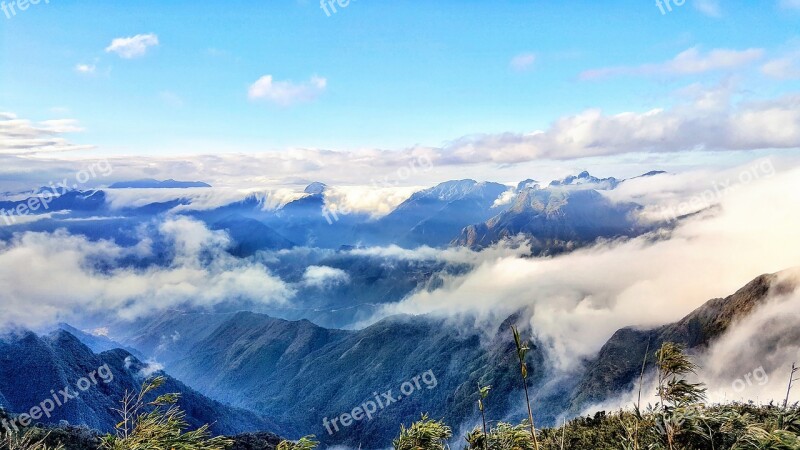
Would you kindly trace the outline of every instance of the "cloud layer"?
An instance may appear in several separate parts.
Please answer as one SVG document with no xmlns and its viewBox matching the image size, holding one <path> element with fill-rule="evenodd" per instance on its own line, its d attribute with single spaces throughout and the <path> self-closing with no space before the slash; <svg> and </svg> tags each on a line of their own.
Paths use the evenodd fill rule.
<svg viewBox="0 0 800 450">
<path fill-rule="evenodd" d="M 120 263 L 126 258 L 146 258 L 154 255 L 153 241 L 145 237 L 137 247 L 125 248 L 106 241 L 92 241 L 60 231 L 55 233 L 26 233 L 16 236 L 9 244 L 0 244 L 0 291 L 4 300 L 0 304 L 0 327 L 11 324 L 35 328 L 98 314 L 110 315 L 109 319 L 133 320 L 166 310 L 192 306 L 208 308 L 228 302 L 244 301 L 265 305 L 277 305 L 285 302 L 293 295 L 294 291 L 260 264 L 235 258 L 224 252 L 230 241 L 224 233 L 210 231 L 201 223 L 185 218 L 178 218 L 158 224 L 158 234 L 169 246 L 158 251 L 171 250 L 171 258 L 166 265 L 152 265 L 146 268 L 129 268 Z"/>
<path fill-rule="evenodd" d="M 790 205 L 800 204 L 800 168 L 788 172 L 759 180 L 722 198 L 717 210 L 685 222 L 671 232 L 620 242 L 607 243 L 559 257 L 526 259 L 508 255 L 485 261 L 469 274 L 446 279 L 443 287 L 431 292 L 419 292 L 400 303 L 387 308 L 384 314 L 403 313 L 430 313 L 448 315 L 462 312 L 475 313 L 484 318 L 503 318 L 520 308 L 528 308 L 532 314 L 531 325 L 561 369 L 574 369 L 582 358 L 593 355 L 618 328 L 631 325 L 654 326 L 675 321 L 710 299 L 731 294 L 759 274 L 775 272 L 800 264 L 800 238 L 796 231 L 800 225 L 800 211 Z"/>
<path fill-rule="evenodd" d="M 414 187 L 457 177 L 463 178 L 467 169 L 481 177 L 500 166 L 504 169 L 525 164 L 554 165 L 589 158 L 619 158 L 632 155 L 644 159 L 644 155 L 689 155 L 700 152 L 747 152 L 757 150 L 792 150 L 800 148 L 800 95 L 787 95 L 759 100 L 741 94 L 734 86 L 727 84 L 712 88 L 693 84 L 677 93 L 678 102 L 667 108 L 614 113 L 593 109 L 562 117 L 540 130 L 464 136 L 434 147 L 418 145 L 396 150 L 370 148 L 342 151 L 317 148 L 293 148 L 278 152 L 210 154 L 175 157 L 116 157 L 112 161 L 117 179 L 166 178 L 203 180 L 222 187 L 252 188 L 257 187 L 270 188 L 295 187 L 319 180 L 333 186 Z M 5 112 L 0 118 L 0 156 L 7 155 L 0 166 L 0 175 L 6 180 L 56 167 L 62 169 L 80 164 L 73 161 L 56 160 L 36 162 L 17 157 L 87 149 L 90 147 L 69 142 L 64 136 L 81 130 L 73 120 L 54 120 L 35 123 Z M 277 82 L 267 75 L 251 87 L 251 98 L 285 105 L 311 99 L 325 88 L 325 79 L 313 79 L 307 83 Z M 790 76 L 793 72 L 780 62 L 769 70 L 775 75 Z M 699 69 L 719 63 L 696 61 L 689 65 Z M 35 185 L 52 179 L 49 175 Z M 514 183 L 521 178 L 501 180 Z M 420 160 L 427 161 L 421 171 Z M 724 54 L 710 59 L 725 59 Z"/>
<path fill-rule="evenodd" d="M 19 118 L 14 113 L 0 112 L 0 154 L 21 155 L 27 155 L 60 152 L 66 152 L 91 149 L 92 146 L 72 144 L 63 135 L 79 132 L 83 130 L 77 123 L 77 121 L 69 119 L 49 120 L 38 122 Z"/>
<path fill-rule="evenodd" d="M 705 351 L 689 355 L 699 368 L 696 376 L 690 376 L 690 382 L 702 382 L 707 390 L 707 402 L 712 403 L 747 402 L 752 401 L 762 404 L 773 402 L 781 405 L 785 397 L 788 378 L 792 363 L 800 359 L 800 291 L 789 295 L 775 296 L 745 319 L 735 324 Z M 636 403 L 638 396 L 638 385 L 629 391 L 601 403 L 587 406 L 582 414 L 593 414 L 597 411 L 627 408 Z M 657 380 L 654 372 L 644 377 L 642 404 L 654 404 L 659 401 L 657 394 Z"/>
</svg>

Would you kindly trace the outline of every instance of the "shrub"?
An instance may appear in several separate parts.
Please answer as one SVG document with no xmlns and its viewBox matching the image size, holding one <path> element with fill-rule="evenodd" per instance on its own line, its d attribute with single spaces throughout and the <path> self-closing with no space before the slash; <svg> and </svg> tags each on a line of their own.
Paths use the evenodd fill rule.
<svg viewBox="0 0 800 450">
<path fill-rule="evenodd" d="M 412 424 L 409 428 L 401 427 L 400 436 L 393 443 L 395 450 L 444 450 L 446 447 L 446 441 L 452 437 L 452 432 L 450 428 L 439 421 L 429 419 L 427 415 L 422 415 L 421 420 Z"/>
<path fill-rule="evenodd" d="M 116 426 L 118 434 L 106 436 L 102 445 L 108 450 L 224 450 L 233 443 L 229 440 L 224 438 L 211 438 L 207 425 L 193 431 L 185 431 L 188 427 L 184 412 L 176 405 L 179 394 L 163 394 L 150 403 L 145 401 L 146 395 L 162 386 L 165 380 L 163 377 L 157 377 L 144 383 L 138 394 L 126 392 L 119 409 L 115 410 L 123 420 Z"/>
<path fill-rule="evenodd" d="M 312 435 L 301 438 L 299 441 L 295 442 L 285 440 L 279 443 L 276 450 L 313 450 L 318 446 L 319 442 L 316 441 L 315 436 Z"/>
<path fill-rule="evenodd" d="M 63 450 L 63 445 L 50 446 L 45 443 L 47 435 L 38 438 L 35 429 L 30 429 L 20 432 L 12 432 L 0 433 L 0 450 Z"/>
</svg>

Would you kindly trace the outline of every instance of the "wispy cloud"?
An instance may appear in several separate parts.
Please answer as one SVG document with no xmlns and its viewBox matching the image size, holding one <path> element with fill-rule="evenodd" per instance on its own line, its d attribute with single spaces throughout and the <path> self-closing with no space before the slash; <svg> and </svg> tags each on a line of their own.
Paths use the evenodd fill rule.
<svg viewBox="0 0 800 450">
<path fill-rule="evenodd" d="M 94 74 L 96 70 L 96 66 L 93 64 L 77 64 L 75 67 L 75 71 L 82 74 Z"/>
<path fill-rule="evenodd" d="M 257 101 L 261 100 L 266 101 L 283 106 L 287 106 L 299 103 L 311 101 L 317 98 L 320 94 L 324 92 L 327 86 L 327 78 L 316 76 L 311 77 L 309 81 L 301 83 L 289 81 L 275 81 L 272 75 L 264 75 L 251 85 L 248 92 L 248 97 L 252 100 Z"/>
<path fill-rule="evenodd" d="M 510 65 L 513 70 L 522 72 L 531 69 L 534 64 L 536 60 L 536 55 L 533 53 L 525 53 L 514 56 L 511 61 Z"/>
<path fill-rule="evenodd" d="M 169 265 L 130 269 L 120 262 L 126 258 L 148 258 L 153 252 L 152 241 L 146 239 L 133 247 L 121 247 L 110 241 L 92 241 L 60 231 L 53 233 L 21 233 L 7 244 L 0 245 L 0 288 L 13 298 L 0 304 L 0 328 L 7 323 L 33 327 L 49 325 L 65 318 L 100 312 L 113 312 L 116 318 L 131 320 L 161 311 L 187 306 L 208 307 L 235 300 L 261 305 L 282 304 L 295 295 L 293 290 L 261 264 L 232 257 L 225 251 L 231 240 L 225 233 L 210 230 L 202 223 L 186 218 L 177 218 L 157 224 L 157 234 L 172 251 Z M 108 271 L 96 269 L 98 260 L 116 269 Z M 27 261 L 36 267 L 24 274 L 22 261 Z M 19 280 L 48 280 L 48 283 L 24 283 Z"/>
<path fill-rule="evenodd" d="M 24 155 L 83 150 L 94 148 L 91 146 L 71 144 L 62 135 L 83 131 L 76 121 L 71 119 L 48 120 L 39 122 L 18 118 L 15 114 L 0 112 L 0 154 Z"/>
<path fill-rule="evenodd" d="M 125 59 L 129 59 L 144 56 L 150 47 L 158 46 L 160 42 L 156 34 L 140 34 L 130 37 L 119 38 L 113 39 L 112 43 L 104 50 L 109 53 L 115 53 Z"/>
<path fill-rule="evenodd" d="M 315 148 L 291 148 L 281 152 L 264 152 L 241 154 L 203 154 L 179 157 L 120 157 L 113 160 L 115 175 L 127 179 L 149 178 L 202 180 L 217 186 L 248 188 L 263 186 L 279 188 L 303 186 L 315 181 L 322 181 L 332 186 L 350 186 L 350 188 L 331 189 L 331 202 L 342 203 L 359 211 L 384 211 L 409 192 L 407 188 L 440 181 L 443 173 L 451 177 L 464 176 L 481 177 L 479 166 L 501 165 L 508 168 L 534 162 L 559 165 L 558 161 L 574 161 L 582 158 L 615 157 L 622 155 L 688 155 L 694 152 L 718 152 L 800 148 L 800 95 L 791 94 L 773 98 L 748 99 L 731 84 L 714 87 L 695 85 L 682 90 L 672 107 L 611 113 L 598 109 L 589 109 L 558 118 L 546 128 L 524 133 L 513 132 L 460 136 L 440 146 L 414 146 L 397 149 L 380 149 L 368 148 L 345 151 Z M 63 133 L 81 130 L 74 121 L 32 123 L 8 114 L 0 123 L 0 153 L 21 154 L 84 148 L 65 141 Z M 432 163 L 436 171 L 419 171 L 406 179 L 385 186 L 379 181 L 405 167 L 419 167 L 420 157 Z M 0 175 L 13 169 L 17 174 L 30 173 L 33 169 L 29 160 L 9 161 L 0 163 Z M 62 160 L 57 166 L 38 162 L 40 170 L 71 167 Z"/>
<path fill-rule="evenodd" d="M 655 109 L 643 112 L 628 112 L 610 115 L 598 109 L 592 109 L 558 119 L 546 130 L 526 134 L 508 133 L 465 137 L 452 142 L 437 152 L 433 160 L 436 165 L 488 162 L 509 164 L 540 159 L 569 159 L 639 152 L 658 153 L 671 153 L 701 150 L 712 151 L 790 148 L 800 147 L 800 96 L 791 95 L 769 100 L 733 103 L 730 92 L 702 92 L 696 93 L 691 101 L 669 109 Z"/>
<path fill-rule="evenodd" d="M 762 58 L 764 54 L 763 49 L 753 48 L 744 50 L 716 49 L 703 53 L 698 47 L 693 47 L 682 52 L 669 61 L 635 66 L 622 66 L 594 69 L 583 72 L 579 77 L 584 80 L 591 80 L 619 76 L 675 76 L 692 75 L 715 71 L 736 69 L 752 63 Z"/>
<path fill-rule="evenodd" d="M 790 268 L 797 264 L 798 252 L 786 250 L 800 247 L 800 238 L 796 231 L 800 223 L 800 211 L 788 206 L 800 201 L 800 192 L 797 188 L 800 172 L 796 169 L 761 180 L 735 190 L 722 200 L 717 212 L 685 221 L 669 234 L 657 239 L 649 236 L 621 242 L 607 243 L 554 258 L 521 258 L 516 255 L 489 260 L 467 274 L 447 279 L 439 289 L 417 291 L 398 304 L 386 307 L 378 317 L 400 313 L 454 315 L 465 312 L 502 319 L 521 308 L 529 307 L 532 313 L 531 324 L 559 367 L 569 369 L 580 363 L 581 358 L 594 355 L 615 331 L 626 326 L 656 326 L 677 320 L 711 298 L 728 295 L 758 275 Z M 708 189 L 707 178 L 694 187 L 698 190 Z M 718 276 L 710 278 L 706 275 L 710 266 Z M 776 203 L 764 199 L 779 199 Z"/>
<path fill-rule="evenodd" d="M 773 59 L 765 63 L 761 68 L 761 72 L 769 77 L 781 80 L 800 79 L 800 52 L 795 52 L 779 58 Z"/>
</svg>

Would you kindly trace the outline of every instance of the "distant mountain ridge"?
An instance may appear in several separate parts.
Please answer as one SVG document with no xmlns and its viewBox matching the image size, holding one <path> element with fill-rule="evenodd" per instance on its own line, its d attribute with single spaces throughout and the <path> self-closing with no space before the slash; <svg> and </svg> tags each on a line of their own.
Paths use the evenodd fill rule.
<svg viewBox="0 0 800 450">
<path fill-rule="evenodd" d="M 570 175 L 561 180 L 555 180 L 550 183 L 549 187 L 562 187 L 579 186 L 584 188 L 589 187 L 600 190 L 610 190 L 615 188 L 622 182 L 613 177 L 601 179 L 593 176 L 587 171 L 584 171 L 576 176 Z"/>
<path fill-rule="evenodd" d="M 710 300 L 677 322 L 652 329 L 623 328 L 615 333 L 602 348 L 596 357 L 588 363 L 586 369 L 571 398 L 571 411 L 576 412 L 588 405 L 605 400 L 631 389 L 640 372 L 646 353 L 649 359 L 648 366 L 652 367 L 655 360 L 654 353 L 665 341 L 680 344 L 695 352 L 704 350 L 737 322 L 747 317 L 756 309 L 774 296 L 787 294 L 797 290 L 797 284 L 779 274 L 766 274 L 758 277 L 730 296 Z"/>
<path fill-rule="evenodd" d="M 215 322 L 202 333 L 180 343 L 167 368 L 182 378 L 194 380 L 196 388 L 212 397 L 298 425 L 304 432 L 317 434 L 326 443 L 380 448 L 388 444 L 397 424 L 424 411 L 455 425 L 475 421 L 474 388 L 477 382 L 491 384 L 494 416 L 522 418 L 524 412 L 519 408 L 513 344 L 507 327 L 514 323 L 522 325 L 525 336 L 535 335 L 522 314 L 513 316 L 487 335 L 469 323 L 424 316 L 393 316 L 360 330 L 349 331 L 325 329 L 307 321 L 286 321 L 255 313 L 239 313 L 222 317 L 204 316 Z M 530 342 L 531 389 L 535 413 L 543 425 L 553 424 L 563 412 L 579 413 L 584 407 L 626 392 L 638 375 L 649 340 L 651 354 L 664 341 L 678 342 L 695 351 L 708 347 L 736 322 L 748 316 L 774 295 L 793 291 L 796 285 L 782 282 L 778 275 L 762 275 L 728 298 L 711 300 L 681 320 L 652 330 L 621 329 L 611 337 L 598 354 L 577 373 L 567 375 L 552 368 L 542 346 L 535 339 Z M 406 378 L 433 369 L 439 386 L 383 411 L 380 417 L 327 437 L 320 420 L 357 407 L 374 390 L 397 388 Z M 177 330 L 203 324 L 203 316 L 184 315 L 173 323 Z M 158 334 L 169 335 L 171 327 L 159 328 Z"/>
<path fill-rule="evenodd" d="M 188 314 L 175 312 L 143 326 L 134 341 L 144 353 L 157 352 L 169 371 L 188 381 L 202 393 L 235 406 L 231 407 L 211 401 L 172 378 L 166 390 L 184 392 L 184 406 L 195 424 L 214 422 L 216 433 L 234 433 L 248 430 L 277 430 L 285 436 L 316 433 L 326 445 L 341 444 L 383 449 L 395 434 L 397 426 L 424 411 L 453 425 L 471 425 L 476 419 L 474 391 L 478 382 L 492 385 L 493 417 L 521 419 L 526 415 L 520 406 L 514 346 L 508 329 L 511 324 L 521 325 L 525 336 L 536 336 L 522 313 L 510 317 L 487 333 L 466 317 L 455 320 L 423 316 L 393 316 L 358 331 L 327 329 L 306 321 L 287 321 L 249 312 L 225 314 Z M 677 342 L 696 352 L 707 348 L 736 323 L 748 317 L 774 296 L 796 292 L 797 283 L 780 274 L 762 275 L 726 298 L 712 299 L 677 322 L 648 330 L 625 328 L 616 332 L 580 372 L 566 376 L 551 367 L 544 349 L 535 338 L 529 343 L 530 384 L 536 416 L 542 425 L 553 424 L 562 412 L 578 413 L 585 407 L 631 390 L 649 345 L 651 355 L 663 341 Z M 121 349 L 95 354 L 72 335 L 62 330 L 44 338 L 28 332 L 0 337 L 0 400 L 5 408 L 19 412 L 39 403 L 49 390 L 66 385 L 102 364 L 110 365 L 117 382 L 97 386 L 51 419 L 86 424 L 102 430 L 114 425 L 108 410 L 123 389 L 135 389 L 146 366 Z M 436 386 L 423 389 L 373 417 L 329 436 L 321 421 L 351 410 L 378 391 L 397 390 L 404 381 L 429 370 L 436 377 Z"/>
<path fill-rule="evenodd" d="M 41 337 L 29 331 L 20 330 L 0 336 L 0 406 L 13 413 L 25 413 L 53 396 L 53 392 L 69 389 L 73 399 L 62 400 L 62 405 L 54 408 L 49 417 L 43 416 L 37 422 L 56 424 L 63 420 L 73 424 L 81 424 L 105 432 L 112 432 L 119 419 L 111 409 L 117 407 L 125 392 L 138 390 L 145 378 L 144 373 L 152 370 L 125 350 L 112 350 L 97 354 L 93 352 L 76 337 L 63 330 Z M 190 426 L 195 428 L 208 423 L 215 434 L 231 434 L 268 429 L 285 431 L 284 427 L 254 413 L 231 407 L 209 399 L 168 375 L 161 392 L 176 392 L 182 394 L 179 404 L 186 412 Z M 80 379 L 89 377 L 91 372 L 98 382 L 84 391 L 77 388 Z M 99 378 L 103 366 L 110 368 L 110 376 Z"/>
<path fill-rule="evenodd" d="M 287 321 L 260 314 L 242 312 L 224 317 L 221 322 L 212 316 L 216 329 L 180 343 L 179 348 L 167 366 L 169 371 L 184 379 L 192 379 L 195 387 L 213 397 L 296 425 L 308 434 L 316 434 L 325 444 L 344 444 L 376 449 L 389 444 L 399 422 L 425 411 L 461 422 L 474 416 L 472 389 L 479 379 L 491 379 L 500 393 L 516 390 L 515 372 L 504 369 L 512 366 L 513 344 L 506 335 L 512 319 L 500 326 L 488 341 L 484 341 L 483 332 L 476 329 L 459 331 L 459 327 L 445 320 L 426 317 L 398 316 L 388 318 L 362 330 L 352 331 L 326 329 L 305 321 Z M 332 418 L 357 406 L 376 392 L 392 389 L 397 393 L 402 382 L 430 370 L 437 379 L 437 386 L 420 392 L 382 411 L 370 421 L 362 422 L 329 436 L 322 424 L 323 417 Z M 537 382 L 544 378 L 545 371 L 542 352 L 535 347 L 530 354 L 537 367 L 531 369 L 531 379 Z M 200 324 L 201 316 L 182 315 L 174 325 L 183 330 L 191 323 Z M 495 402 L 496 411 L 511 411 L 510 399 L 498 396 Z M 160 334 L 169 334 L 171 328 L 162 328 Z"/>
<path fill-rule="evenodd" d="M 141 179 L 137 180 L 117 182 L 109 185 L 109 189 L 132 189 L 136 188 L 141 189 L 176 189 L 199 188 L 209 188 L 213 186 L 204 182 L 196 181 L 178 181 L 171 179 L 161 181 L 154 179 Z"/>
<path fill-rule="evenodd" d="M 593 189 L 574 190 L 554 188 L 543 189 L 535 188 L 527 188 L 519 192 L 509 208 L 482 224 L 471 225 L 462 230 L 460 236 L 453 241 L 454 245 L 470 247 L 476 249 L 484 248 L 506 239 L 521 235 L 530 240 L 532 248 L 536 254 L 548 254 L 559 253 L 590 244 L 600 238 L 632 237 L 640 234 L 647 229 L 638 225 L 635 214 L 642 206 L 632 203 L 615 203 Z"/>
<path fill-rule="evenodd" d="M 592 202 L 580 199 L 589 195 L 583 192 L 613 190 L 626 181 L 613 178 L 598 178 L 585 171 L 544 185 L 532 179 L 523 180 L 514 188 L 503 184 L 469 179 L 447 181 L 413 194 L 386 215 L 376 219 L 366 212 L 345 212 L 328 204 L 329 187 L 321 182 L 310 183 L 301 196 L 284 204 L 272 204 L 271 198 L 252 194 L 241 200 L 210 209 L 191 210 L 191 196 L 180 196 L 135 207 L 111 208 L 109 194 L 102 190 L 66 190 L 48 202 L 48 208 L 33 212 L 39 220 L 16 223 L 14 216 L 8 220 L 10 227 L 0 229 L 0 239 L 20 230 L 49 231 L 64 228 L 75 234 L 83 234 L 92 239 L 112 239 L 118 242 L 129 241 L 134 229 L 154 216 L 160 216 L 178 207 L 183 207 L 182 214 L 204 221 L 211 229 L 228 231 L 234 242 L 230 252 L 238 256 L 251 256 L 261 250 L 278 250 L 301 246 L 334 249 L 345 247 L 398 245 L 405 248 L 467 246 L 479 249 L 520 234 L 539 243 L 542 253 L 549 254 L 561 252 L 587 244 L 599 237 L 617 237 L 634 235 L 642 230 L 635 227 L 632 218 L 611 218 L 624 210 L 635 212 L 634 204 L 615 206 L 596 195 Z M 144 189 L 212 187 L 204 182 L 145 179 L 114 183 L 108 189 Z M 519 207 L 527 201 L 535 208 L 535 203 L 550 202 L 545 196 L 564 197 L 562 214 L 538 214 L 534 211 L 522 211 Z M 0 201 L 0 208 L 8 212 L 25 207 L 29 199 Z M 641 176 L 655 176 L 664 172 L 653 171 Z"/>
<path fill-rule="evenodd" d="M 495 202 L 500 195 L 509 190 L 508 186 L 497 183 L 481 182 L 467 179 L 442 183 L 432 188 L 417 192 L 387 215 L 378 220 L 370 229 L 379 230 L 387 239 L 377 244 L 397 243 L 402 246 L 413 246 L 427 245 L 433 247 L 446 246 L 464 226 L 485 220 L 497 214 L 503 208 L 494 208 Z"/>
<path fill-rule="evenodd" d="M 110 339 L 106 336 L 95 335 L 78 329 L 66 323 L 62 323 L 58 325 L 58 329 L 67 332 L 78 339 L 95 353 L 98 354 L 108 351 L 119 349 L 125 350 L 135 357 L 141 360 L 146 359 L 138 350 L 123 345 Z"/>
</svg>

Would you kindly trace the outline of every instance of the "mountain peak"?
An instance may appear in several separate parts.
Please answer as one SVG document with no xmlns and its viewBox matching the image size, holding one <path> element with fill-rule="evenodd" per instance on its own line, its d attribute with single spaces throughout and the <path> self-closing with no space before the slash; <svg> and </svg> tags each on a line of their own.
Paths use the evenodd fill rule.
<svg viewBox="0 0 800 450">
<path fill-rule="evenodd" d="M 109 185 L 108 189 L 176 189 L 199 188 L 210 188 L 212 186 L 204 182 L 198 181 L 179 181 L 172 179 L 161 181 L 150 178 L 117 182 Z"/>
<path fill-rule="evenodd" d="M 435 198 L 445 201 L 458 199 L 463 197 L 474 189 L 478 185 L 477 181 L 470 179 L 465 179 L 461 180 L 452 180 L 441 183 L 431 188 L 416 193 L 411 198 L 422 198 L 420 197 Z"/>
<path fill-rule="evenodd" d="M 323 183 L 319 182 L 314 182 L 305 187 L 304 193 L 312 195 L 319 195 L 324 193 L 327 189 L 327 185 Z"/>
<path fill-rule="evenodd" d="M 639 176 L 639 178 L 648 177 L 664 174 L 668 173 L 665 171 L 658 170 L 654 170 L 649 172 L 648 172 Z"/>
<path fill-rule="evenodd" d="M 532 179 L 529 178 L 518 183 L 516 190 L 521 191 L 528 188 L 537 188 L 539 185 L 539 181 Z"/>
<path fill-rule="evenodd" d="M 592 188 L 599 189 L 614 189 L 619 184 L 619 180 L 613 177 L 605 178 L 598 178 L 592 175 L 587 171 L 583 171 L 576 175 L 570 175 L 561 180 L 555 180 L 550 183 L 550 187 L 574 186 L 591 185 Z"/>
</svg>

